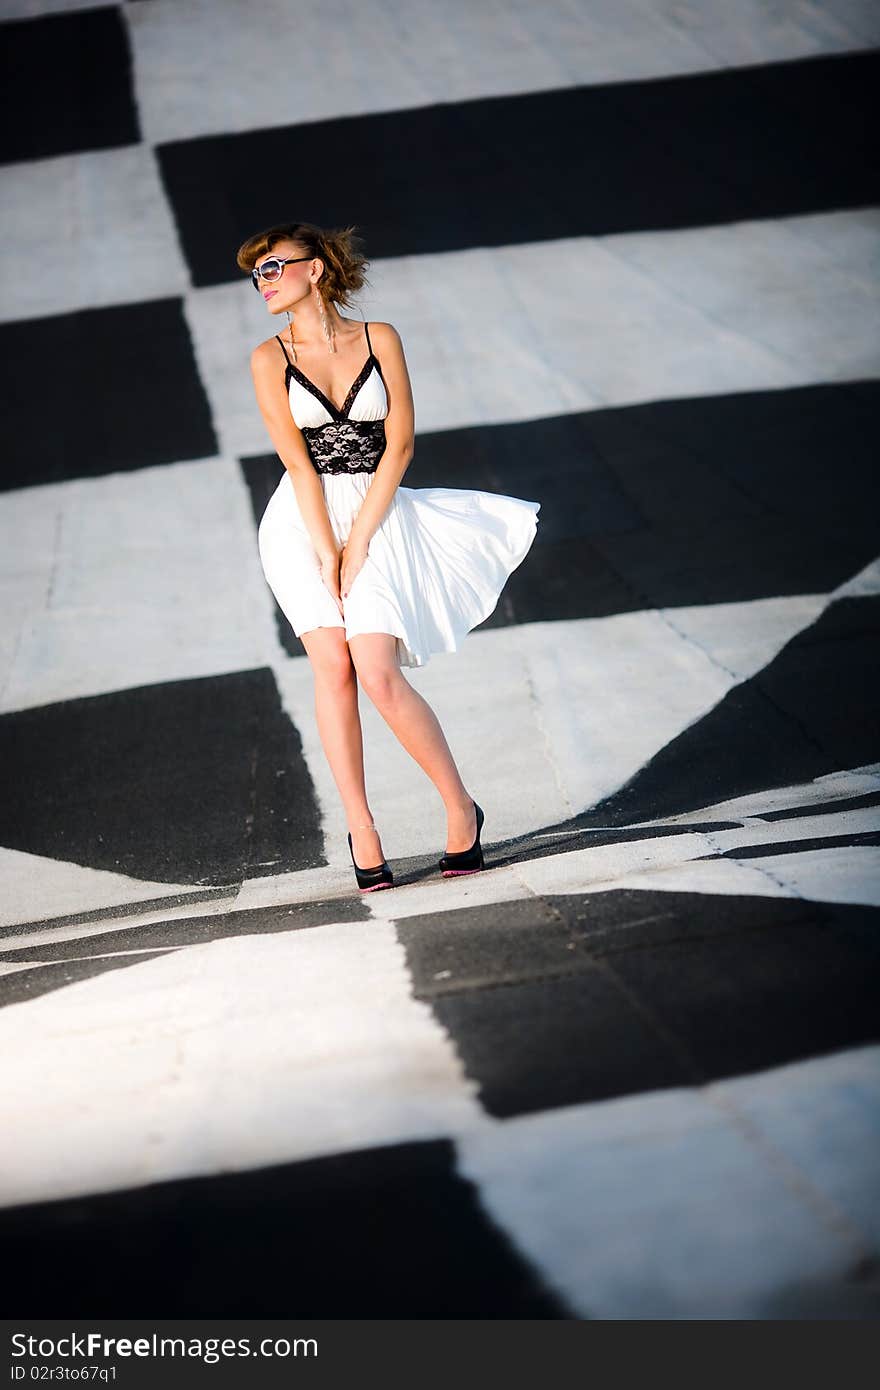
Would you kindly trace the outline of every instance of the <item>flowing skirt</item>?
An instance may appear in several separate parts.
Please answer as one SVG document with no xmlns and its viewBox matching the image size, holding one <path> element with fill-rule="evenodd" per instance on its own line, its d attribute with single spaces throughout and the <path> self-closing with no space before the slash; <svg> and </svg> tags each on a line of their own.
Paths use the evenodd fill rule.
<svg viewBox="0 0 880 1390">
<path fill-rule="evenodd" d="M 381 523 L 369 542 L 367 557 L 343 602 L 344 620 L 322 580 L 318 558 L 299 508 L 291 477 L 286 469 L 259 522 L 258 545 L 264 576 L 297 637 L 317 627 L 343 627 L 347 640 L 362 633 L 383 632 L 395 635 L 398 666 L 425 666 L 431 654 L 456 651 L 466 635 L 493 612 L 508 577 L 524 559 L 535 537 L 541 503 L 485 491 L 435 487 L 413 488 L 399 485 Z M 332 530 L 340 545 L 345 542 L 373 478 L 372 473 L 320 474 Z"/>
</svg>

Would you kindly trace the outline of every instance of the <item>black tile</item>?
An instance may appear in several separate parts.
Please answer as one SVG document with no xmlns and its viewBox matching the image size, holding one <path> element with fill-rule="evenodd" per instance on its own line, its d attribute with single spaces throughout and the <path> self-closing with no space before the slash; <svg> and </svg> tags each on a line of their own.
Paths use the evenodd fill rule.
<svg viewBox="0 0 880 1390">
<path fill-rule="evenodd" d="M 747 860 L 751 859 L 774 858 L 789 854 L 804 854 L 814 850 L 829 851 L 837 848 L 880 845 L 880 829 L 873 831 L 842 831 L 837 834 L 818 834 L 814 836 L 754 843 L 735 849 L 730 849 L 704 858 Z M 837 823 L 842 826 L 846 823 L 841 815 Z"/>
<path fill-rule="evenodd" d="M 778 820 L 786 820 L 830 814 L 840 814 L 853 810 L 860 810 L 880 806 L 880 792 L 867 792 L 846 797 L 832 798 L 830 793 L 824 801 L 814 801 L 799 807 L 785 807 L 777 811 L 762 811 L 761 820 L 771 824 Z"/>
<path fill-rule="evenodd" d="M 541 979 L 497 989 L 446 995 L 433 1001 L 433 1010 L 440 1024 L 449 1032 L 468 1075 L 479 1082 L 479 1100 L 492 1117 L 502 1118 L 650 1090 L 692 1084 L 696 1078 L 683 1059 L 668 1047 L 605 971 L 587 967 L 579 974 L 551 980 Z"/>
<path fill-rule="evenodd" d="M 548 979 L 581 974 L 592 967 L 556 906 L 556 901 L 532 897 L 476 907 L 448 908 L 443 911 L 400 920 L 397 925 L 398 936 L 404 947 L 416 997 L 432 999 L 529 981 L 538 978 Z"/>
<path fill-rule="evenodd" d="M 468 1075 L 478 1083 L 480 1103 L 497 1119 L 661 1087 L 692 1084 L 696 1074 L 687 1057 L 671 1049 L 648 1017 L 632 1006 L 612 973 L 586 951 L 578 929 L 571 930 L 552 904 L 538 899 L 453 910 L 398 922 L 398 935 L 406 951 L 415 997 L 429 1003 L 439 1022 L 450 1035 Z"/>
<path fill-rule="evenodd" d="M 196 285 L 212 285 L 241 278 L 234 255 L 243 238 L 278 221 L 277 170 L 297 167 L 318 148 L 322 157 L 308 159 L 308 219 L 329 227 L 354 222 L 366 235 L 370 256 L 391 257 L 588 235 L 694 226 L 869 205 L 880 199 L 880 179 L 871 136 L 876 89 L 880 83 L 880 52 L 865 51 L 674 76 L 482 98 L 185 140 L 158 147 L 160 166 Z M 352 156 L 363 177 L 340 177 L 340 170 L 352 172 Z"/>
<path fill-rule="evenodd" d="M 591 544 L 641 598 L 640 606 L 671 607 L 830 591 L 875 558 L 880 548 L 880 479 L 875 465 L 880 421 L 880 384 L 858 382 L 655 403 L 589 415 L 590 451 L 602 457 L 629 501 L 637 521 L 627 528 L 603 526 L 599 511 Z"/>
<path fill-rule="evenodd" d="M 595 894 L 553 894 L 544 901 L 564 925 L 570 939 L 580 942 L 590 959 L 614 966 L 616 958 L 646 949 L 663 950 L 727 939 L 739 941 L 756 934 L 773 934 L 777 929 L 824 928 L 840 941 L 851 940 L 874 956 L 878 955 L 876 925 L 880 919 L 880 908 L 858 904 L 809 901 L 794 897 L 726 894 L 675 890 L 615 889 Z M 865 938 L 865 927 L 875 930 L 872 941 Z"/>
<path fill-rule="evenodd" d="M 575 1317 L 487 1216 L 476 1188 L 456 1171 L 454 1146 L 446 1140 L 386 1146 L 249 1171 L 158 1183 L 151 1186 L 0 1210 L 0 1239 L 10 1271 L 5 1301 L 6 1316 L 75 1317 L 182 1317 L 367 1318 L 510 1318 L 561 1319 Z"/>
<path fill-rule="evenodd" d="M 1 488 L 5 489 L 133 470 L 141 467 L 212 456 L 219 450 L 207 399 L 200 379 L 181 301 L 176 298 L 60 314 L 52 319 L 0 323 L 0 346 L 5 364 L 0 387 L 3 457 Z"/>
<path fill-rule="evenodd" d="M 320 814 L 298 734 L 283 709 L 272 671 L 256 670 L 153 685 L 0 715 L 0 748 L 9 786 L 16 789 L 0 809 L 0 845 L 142 879 L 185 884 L 224 883 L 325 864 Z"/>
<path fill-rule="evenodd" d="M 610 615 L 649 608 L 745 601 L 789 594 L 830 592 L 880 554 L 880 475 L 875 462 L 880 446 L 880 384 L 867 382 L 650 403 L 523 422 L 421 433 L 402 486 L 475 488 L 542 502 L 538 530 L 526 564 L 512 573 L 497 609 L 481 627 Z M 283 470 L 280 461 L 272 454 L 243 461 L 256 524 Z M 288 653 L 301 656 L 303 649 L 280 614 L 279 630 Z"/>
<path fill-rule="evenodd" d="M 417 437 L 415 457 L 403 481 L 410 486 L 473 487 L 542 501 L 538 532 L 518 594 L 520 621 L 582 616 L 597 617 L 634 609 L 740 601 L 778 595 L 831 591 L 880 553 L 880 478 L 875 462 L 880 442 L 880 383 L 855 383 L 647 403 L 519 423 L 442 431 Z"/>
<path fill-rule="evenodd" d="M 3 22 L 2 99 L 3 118 L 0 123 L 0 162 L 22 161 L 133 144 L 141 140 L 133 87 L 133 67 L 126 23 L 117 5 Z"/>
<path fill-rule="evenodd" d="M 736 1076 L 870 1043 L 880 1039 L 880 955 L 863 947 L 851 932 L 837 929 L 832 914 L 821 904 L 811 904 L 809 914 L 797 903 L 790 908 L 793 922 L 765 925 L 762 898 L 742 902 L 743 930 L 736 933 L 712 933 L 714 901 L 703 896 L 692 904 L 695 929 L 680 939 L 632 950 L 622 949 L 605 958 L 633 997 L 698 1060 L 702 1072 L 711 1079 Z M 864 920 L 869 914 L 876 934 L 880 920 L 877 910 L 854 908 L 850 915 Z"/>
<path fill-rule="evenodd" d="M 880 1031 L 880 953 L 876 946 L 880 910 L 849 905 L 806 903 L 798 899 L 627 890 L 475 906 L 398 923 L 416 998 L 426 1001 L 449 1035 L 486 1111 L 499 1118 L 682 1085 L 690 1086 L 876 1040 Z"/>
</svg>

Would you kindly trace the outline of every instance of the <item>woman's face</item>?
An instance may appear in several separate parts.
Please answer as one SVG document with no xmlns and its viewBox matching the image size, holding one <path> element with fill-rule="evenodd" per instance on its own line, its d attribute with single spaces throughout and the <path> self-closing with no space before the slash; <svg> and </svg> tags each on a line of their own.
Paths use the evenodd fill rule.
<svg viewBox="0 0 880 1390">
<path fill-rule="evenodd" d="M 306 259 L 294 259 L 293 263 L 286 264 L 279 279 L 270 282 L 260 279 L 259 284 L 260 291 L 270 311 L 274 313 L 291 310 L 311 293 L 311 277 L 316 258 L 311 257 Z M 256 259 L 255 268 L 272 259 L 288 260 L 307 256 L 306 249 L 290 241 L 281 241 L 270 250 Z"/>
</svg>

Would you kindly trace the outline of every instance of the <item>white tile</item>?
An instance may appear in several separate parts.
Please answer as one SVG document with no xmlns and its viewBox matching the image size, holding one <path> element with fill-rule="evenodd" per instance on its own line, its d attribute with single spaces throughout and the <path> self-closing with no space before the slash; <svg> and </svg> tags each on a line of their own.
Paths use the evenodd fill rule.
<svg viewBox="0 0 880 1390">
<path fill-rule="evenodd" d="M 179 295 L 189 286 L 189 277 L 152 150 L 144 144 L 7 165 L 0 176 L 0 213 L 6 232 L 0 251 L 0 315 L 3 321 L 51 318 L 63 313 Z"/>
<path fill-rule="evenodd" d="M 636 835 L 619 842 L 528 860 L 516 865 L 516 877 L 537 895 L 627 890 L 714 895 L 799 898 L 810 901 L 880 906 L 880 850 L 870 846 L 836 846 L 771 854 L 717 857 L 729 849 L 728 832 L 706 831 L 700 833 L 640 838 Z M 767 844 L 767 824 L 761 821 L 736 834 L 739 847 Z M 786 824 L 790 841 L 802 834 L 797 822 Z M 829 818 L 828 838 L 833 839 L 834 827 Z M 873 829 L 877 818 L 865 817 Z"/>
<path fill-rule="evenodd" d="M 785 60 L 869 45 L 877 38 L 877 22 L 857 0 L 828 0 L 821 5 L 794 0 L 768 6 L 759 0 L 691 0 L 550 0 L 538 8 L 526 0 L 451 0 L 440 9 L 432 0 L 333 0 L 318 10 L 303 0 L 154 0 L 124 6 L 133 46 L 139 107 L 147 138 L 155 142 L 475 98 L 711 70 L 727 66 Z"/>
<path fill-rule="evenodd" d="M 725 65 L 749 65 L 817 55 L 872 44 L 880 35 L 876 8 L 862 0 L 776 0 L 772 5 L 763 0 L 672 0 L 661 0 L 661 11 L 713 60 Z M 639 0 L 640 8 L 653 8 L 652 0 Z"/>
<path fill-rule="evenodd" d="M 723 603 L 694 606 L 688 605 L 657 610 L 663 622 L 712 662 L 739 681 L 749 679 L 766 666 L 800 631 L 812 625 L 828 605 L 828 597 L 823 595 L 798 595 L 756 600 L 744 603 Z"/>
<path fill-rule="evenodd" d="M 73 913 L 124 906 L 178 893 L 192 893 L 192 886 L 150 881 L 96 869 L 55 858 L 51 858 L 0 847 L 0 929 L 19 923 L 34 923 Z M 39 944 L 45 939 L 36 932 L 28 932 L 26 937 L 11 937 L 0 940 L 0 948 L 7 950 Z M 62 929 L 69 937 L 83 935 L 82 928 Z M 107 930 L 105 925 L 96 930 Z"/>
<path fill-rule="evenodd" d="M 413 999 L 404 953 L 391 923 L 350 922 L 284 934 L 260 934 L 214 941 L 97 976 L 0 1011 L 0 1056 L 15 1057 L 15 1066 L 0 1067 L 0 1108 L 15 1117 L 14 1140 L 0 1152 L 0 1204 L 13 1205 L 200 1174 L 241 1170 L 385 1143 L 445 1136 L 475 1122 L 477 1107 L 457 1054 L 429 1007 Z M 64 1164 L 60 1164 L 52 1136 L 64 1132 Z"/>
<path fill-rule="evenodd" d="M 821 812 L 815 815 L 795 814 L 789 818 L 749 821 L 741 827 L 712 830 L 713 843 L 725 851 L 756 843 L 767 846 L 777 843 L 788 844 L 799 839 L 811 841 L 847 836 L 855 837 L 880 830 L 880 807 L 869 806 Z"/>
<path fill-rule="evenodd" d="M 528 860 L 517 865 L 517 876 L 535 895 L 590 893 L 626 889 L 638 891 L 769 897 L 794 896 L 760 871 L 761 860 L 717 859 L 710 834 L 704 832 L 644 838 L 632 837 L 611 843 Z"/>
<path fill-rule="evenodd" d="M 11 710 L 147 684 L 248 669 L 276 660 L 280 652 L 271 596 L 260 569 L 251 501 L 236 460 L 214 458 L 23 489 L 0 496 L 0 551 L 5 551 L 0 597 L 14 594 L 20 605 L 9 628 L 17 634 L 2 681 L 2 710 Z"/>
<path fill-rule="evenodd" d="M 864 597 L 877 595 L 880 591 L 880 559 L 869 563 L 860 571 L 832 591 L 831 597 Z"/>
<path fill-rule="evenodd" d="M 844 1279 L 862 1252 L 857 1238 L 804 1182 L 752 1140 L 744 1126 L 700 1091 L 669 1090 L 592 1105 L 574 1106 L 471 1130 L 458 1140 L 459 1170 L 478 1187 L 483 1206 L 523 1253 L 583 1317 L 606 1318 L 759 1318 L 775 1295 L 806 1280 Z M 814 1173 L 817 1179 L 860 1191 L 865 1175 L 865 1158 L 844 1151 L 866 1139 L 864 1110 L 842 1106 L 833 1111 L 841 1126 L 838 1148 L 840 1169 Z"/>
<path fill-rule="evenodd" d="M 699 228 L 660 233 L 634 233 L 605 239 L 606 248 L 705 316 L 707 320 L 736 333 L 758 349 L 765 349 L 803 375 L 812 372 L 834 379 L 875 375 L 880 367 L 880 282 L 877 272 L 880 255 L 880 216 L 875 215 L 871 226 L 863 211 L 851 214 L 822 215 L 814 234 L 811 217 L 738 222 L 707 231 Z"/>
<path fill-rule="evenodd" d="M 746 1118 L 773 1148 L 795 1167 L 847 1225 L 856 1231 L 875 1255 L 880 1254 L 880 1048 L 874 1045 L 839 1052 L 775 1070 L 717 1082 L 707 1092 L 731 1113 Z"/>
<path fill-rule="evenodd" d="M 807 240 L 831 257 L 836 269 L 850 271 L 861 280 L 866 277 L 873 286 L 880 277 L 880 208 L 852 208 L 843 221 L 835 211 L 788 219 L 787 228 L 793 237 Z M 877 15 L 880 21 L 880 6 L 875 6 Z"/>
<path fill-rule="evenodd" d="M 526 860 L 515 866 L 516 878 L 536 894 L 582 893 L 626 889 L 642 891 L 768 897 L 798 897 L 806 900 L 877 905 L 880 901 L 880 850 L 870 845 L 833 845 L 834 837 L 875 831 L 880 821 L 875 807 L 857 811 L 793 817 L 784 821 L 748 820 L 735 829 L 695 830 L 689 833 L 639 837 L 637 824 L 628 838 L 609 844 L 598 844 Z M 723 803 L 680 816 L 642 824 L 688 826 L 732 818 L 734 803 Z M 754 856 L 747 853 L 750 847 L 826 838 L 828 846 Z M 775 795 L 771 790 L 762 795 L 766 812 L 774 808 Z M 794 803 L 786 788 L 780 788 L 779 807 Z"/>
<path fill-rule="evenodd" d="M 762 856 L 759 862 L 763 871 L 793 896 L 812 901 L 880 907 L 880 849 L 867 845 L 823 847 L 802 852 L 788 851 L 777 856 Z M 875 833 L 880 826 L 880 818 L 875 814 L 871 827 Z M 836 833 L 847 834 L 845 824 L 840 824 Z M 835 832 L 829 829 L 829 837 Z"/>
<path fill-rule="evenodd" d="M 646 610 L 597 619 L 527 625 L 524 630 L 530 683 L 539 709 L 542 734 L 573 815 L 618 789 L 667 744 L 716 706 L 734 686 L 766 666 L 798 631 L 813 621 L 822 603 L 797 597 L 779 601 L 707 606 L 701 613 L 693 608 L 674 613 Z"/>
<path fill-rule="evenodd" d="M 413 385 L 417 434 L 424 432 L 505 421 L 523 421 L 606 406 L 801 386 L 880 373 L 880 298 L 871 236 L 848 236 L 855 214 L 833 214 L 843 248 L 837 264 L 830 221 L 824 219 L 820 245 L 802 234 L 810 219 L 600 238 L 584 238 L 375 261 L 371 272 L 372 286 L 349 316 L 391 321 L 402 335 Z M 187 309 L 201 372 L 225 449 L 241 453 L 265 452 L 269 442 L 254 397 L 248 359 L 254 345 L 286 326 L 285 316 L 271 313 L 243 283 L 189 293 Z M 480 304 L 479 327 L 474 331 L 473 303 Z M 551 256 L 554 275 L 545 274 Z"/>
</svg>

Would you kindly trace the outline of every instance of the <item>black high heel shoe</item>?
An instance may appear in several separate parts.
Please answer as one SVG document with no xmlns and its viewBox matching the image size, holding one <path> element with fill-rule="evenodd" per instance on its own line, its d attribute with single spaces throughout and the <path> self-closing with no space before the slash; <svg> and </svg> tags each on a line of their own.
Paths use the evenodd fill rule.
<svg viewBox="0 0 880 1390">
<path fill-rule="evenodd" d="M 360 868 L 356 863 L 353 852 L 351 833 L 348 832 L 348 844 L 355 871 L 358 886 L 361 893 L 381 889 L 394 887 L 393 874 L 385 858 L 379 866 L 367 869 Z M 357 828 L 376 829 L 375 824 L 361 826 Z"/>
<path fill-rule="evenodd" d="M 485 867 L 482 848 L 480 842 L 481 829 L 484 821 L 484 814 L 481 807 L 473 800 L 476 816 L 476 837 L 471 847 L 467 850 L 456 852 L 447 852 L 439 859 L 439 866 L 444 876 L 454 876 L 482 871 Z"/>
</svg>

